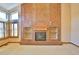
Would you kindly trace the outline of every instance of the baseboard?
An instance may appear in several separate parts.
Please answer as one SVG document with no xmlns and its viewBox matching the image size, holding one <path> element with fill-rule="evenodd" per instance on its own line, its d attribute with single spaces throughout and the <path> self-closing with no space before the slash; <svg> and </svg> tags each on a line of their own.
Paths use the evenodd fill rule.
<svg viewBox="0 0 79 59">
<path fill-rule="evenodd" d="M 0 41 L 3 40 L 5 40 L 9 38 L 10 37 L 5 37 L 7 38 L 1 38 Z"/>
<path fill-rule="evenodd" d="M 8 41 L 7 43 L 0 45 L 0 47 L 8 45 Z"/>
<path fill-rule="evenodd" d="M 71 44 L 71 42 L 62 42 L 62 44 Z"/>
<path fill-rule="evenodd" d="M 7 43 L 0 45 L 0 47 L 8 45 L 10 43 L 19 43 L 20 45 L 20 42 L 7 42 Z"/>
<path fill-rule="evenodd" d="M 8 45 L 8 43 L 17 43 L 21 44 L 21 42 L 8 42 L 2 45 L 0 45 L 0 47 Z M 71 42 L 62 42 L 62 44 L 72 44 L 77 47 L 79 47 L 79 46 Z"/>
<path fill-rule="evenodd" d="M 75 46 L 79 47 L 79 46 L 71 42 L 71 44 L 75 45 Z"/>
<path fill-rule="evenodd" d="M 77 47 L 79 47 L 79 46 L 71 42 L 62 42 L 62 44 L 72 44 L 76 46 Z"/>
<path fill-rule="evenodd" d="M 7 42 L 10 43 L 21 43 L 19 42 Z"/>
<path fill-rule="evenodd" d="M 5 43 L 0 45 L 0 47 L 8 45 L 8 42 Z M 9 39 L 8 38 L 7 36 L 5 39 L 0 40 L 0 41 L 5 40 Z"/>
</svg>

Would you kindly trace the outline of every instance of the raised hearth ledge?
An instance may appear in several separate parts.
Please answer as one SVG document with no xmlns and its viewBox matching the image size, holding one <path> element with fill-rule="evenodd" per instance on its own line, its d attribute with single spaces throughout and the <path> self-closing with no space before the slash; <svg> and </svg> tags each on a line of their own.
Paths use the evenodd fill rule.
<svg viewBox="0 0 79 59">
<path fill-rule="evenodd" d="M 28 40 L 22 39 L 21 42 L 22 45 L 62 45 L 62 42 L 58 40 L 46 41 L 36 41 L 29 39 Z"/>
</svg>

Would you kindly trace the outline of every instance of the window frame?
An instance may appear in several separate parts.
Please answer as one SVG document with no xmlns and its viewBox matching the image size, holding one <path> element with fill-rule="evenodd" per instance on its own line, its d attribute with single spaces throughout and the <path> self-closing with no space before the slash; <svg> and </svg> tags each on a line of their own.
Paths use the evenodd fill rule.
<svg viewBox="0 0 79 59">
<path fill-rule="evenodd" d="M 8 19 L 7 15 L 8 17 L 7 12 L 0 10 L 0 12 L 5 13 L 6 14 L 6 18 L 5 19 Z M 7 20 L 7 21 L 8 21 L 9 20 Z"/>
<path fill-rule="evenodd" d="M 6 21 L 2 20 L 4 21 L 0 20 L 0 23 L 3 23 L 3 37 L 1 38 L 0 39 L 1 40 L 8 38 L 9 37 L 4 36 L 6 35 L 5 31 L 6 33 L 5 29 L 6 31 L 5 26 L 5 25 L 8 21 L 9 20 Z M 0 10 L 0 12 L 7 14 L 6 15 L 5 19 L 9 19 L 6 17 L 8 16 L 7 12 Z M 7 32 L 7 34 L 8 34 L 8 33 Z"/>
<path fill-rule="evenodd" d="M 13 29 L 11 27 L 10 30 L 11 31 L 12 31 L 13 30 L 13 34 L 12 36 L 12 32 L 11 32 L 10 33 L 10 37 L 13 38 L 11 37 L 16 38 L 20 37 L 19 36 L 18 32 L 19 34 L 18 27 L 18 23 L 14 23 L 10 23 L 11 26 L 13 24 Z M 14 24 L 17 24 L 17 36 L 14 35 L 15 30 L 14 30 Z"/>
<path fill-rule="evenodd" d="M 18 13 L 18 11 L 13 11 L 15 12 L 11 12 L 10 15 L 10 20 L 9 20 L 10 22 L 10 27 L 9 26 L 10 30 L 10 34 L 9 37 L 12 38 L 18 38 L 19 37 L 19 20 L 18 19 L 20 18 L 17 19 L 18 21 L 16 24 L 17 24 L 17 36 L 14 36 L 14 32 L 13 33 L 13 36 L 10 35 L 12 35 L 11 32 L 11 24 L 13 24 L 13 31 L 14 31 L 14 24 L 16 23 L 13 22 L 10 21 L 12 21 L 14 20 L 11 20 L 12 18 L 12 14 Z"/>
<path fill-rule="evenodd" d="M 3 23 L 3 36 L 4 37 L 0 38 L 0 40 L 7 38 L 5 35 L 6 35 L 5 31 L 6 33 L 5 29 L 6 31 L 5 26 L 6 22 L 4 22 L 0 21 L 0 23 Z"/>
<path fill-rule="evenodd" d="M 12 14 L 18 13 L 18 11 L 13 11 L 15 12 L 11 12 L 10 15 L 10 22 L 12 18 Z"/>
</svg>

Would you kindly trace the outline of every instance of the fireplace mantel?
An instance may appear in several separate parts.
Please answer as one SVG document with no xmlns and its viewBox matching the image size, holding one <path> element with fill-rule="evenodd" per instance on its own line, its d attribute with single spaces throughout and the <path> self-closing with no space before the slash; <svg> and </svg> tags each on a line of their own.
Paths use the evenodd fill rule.
<svg viewBox="0 0 79 59">
<path fill-rule="evenodd" d="M 32 28 L 34 32 L 35 31 L 47 31 L 47 28 L 43 28 L 45 27 L 41 28 L 43 27 L 39 27 L 35 28 Z"/>
<path fill-rule="evenodd" d="M 42 23 L 39 23 L 35 24 L 32 26 L 33 30 L 38 31 L 45 30 L 46 31 L 48 27 L 47 24 Z"/>
</svg>

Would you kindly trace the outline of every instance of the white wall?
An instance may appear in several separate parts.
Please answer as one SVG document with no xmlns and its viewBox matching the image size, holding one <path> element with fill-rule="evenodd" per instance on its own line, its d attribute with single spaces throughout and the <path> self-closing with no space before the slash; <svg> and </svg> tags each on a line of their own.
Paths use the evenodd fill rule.
<svg viewBox="0 0 79 59">
<path fill-rule="evenodd" d="M 71 4 L 71 42 L 79 46 L 79 4 Z"/>
<path fill-rule="evenodd" d="M 70 14 L 71 16 L 70 12 L 71 14 L 70 4 L 66 4 L 68 3 L 64 4 L 66 3 L 62 4 L 61 5 L 61 41 L 64 42 L 70 42 L 71 36 L 71 19 Z"/>
</svg>

